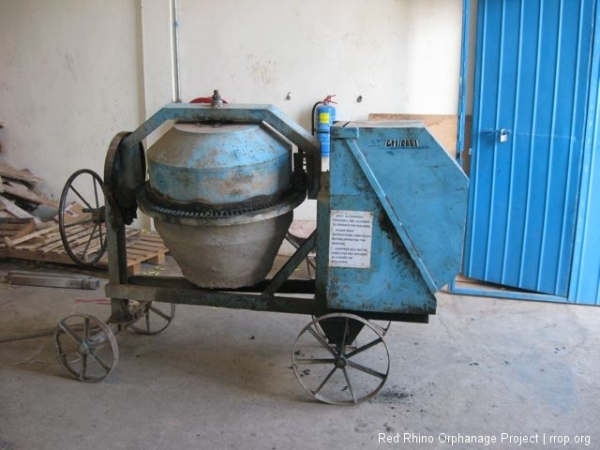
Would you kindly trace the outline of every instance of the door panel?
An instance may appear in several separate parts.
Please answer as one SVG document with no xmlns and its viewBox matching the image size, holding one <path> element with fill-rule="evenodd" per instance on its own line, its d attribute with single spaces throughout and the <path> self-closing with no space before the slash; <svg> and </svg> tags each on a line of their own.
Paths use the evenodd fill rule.
<svg viewBox="0 0 600 450">
<path fill-rule="evenodd" d="M 463 273 L 470 278 L 543 293 L 566 296 L 573 250 L 577 196 L 580 175 L 587 93 L 589 83 L 592 27 L 595 0 L 480 0 L 478 8 L 476 71 L 474 106 L 471 182 Z M 501 129 L 508 130 L 507 139 L 500 139 Z"/>
</svg>

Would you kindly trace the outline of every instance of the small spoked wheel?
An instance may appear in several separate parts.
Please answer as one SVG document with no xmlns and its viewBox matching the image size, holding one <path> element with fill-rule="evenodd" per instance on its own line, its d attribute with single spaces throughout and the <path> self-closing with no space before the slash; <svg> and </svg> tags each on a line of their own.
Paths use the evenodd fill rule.
<svg viewBox="0 0 600 450">
<path fill-rule="evenodd" d="M 369 400 L 381 390 L 388 377 L 390 364 L 389 352 L 380 327 L 358 316 L 345 313 L 334 313 L 319 317 L 303 328 L 295 342 L 292 353 L 292 365 L 296 376 L 302 387 L 318 400 L 328 404 L 341 405 L 354 405 Z"/>
<path fill-rule="evenodd" d="M 102 180 L 99 175 L 88 169 L 81 169 L 72 174 L 67 181 L 61 194 L 58 217 L 60 235 L 66 252 L 75 263 L 82 267 L 90 267 L 95 265 L 102 257 L 106 249 L 105 213 L 104 198 L 104 188 Z"/>
<path fill-rule="evenodd" d="M 92 315 L 77 314 L 68 316 L 58 323 L 55 334 L 55 346 L 59 363 L 75 379 L 86 382 L 99 382 L 111 373 L 118 361 L 118 348 L 115 337 L 111 329 L 103 321 Z"/>
<path fill-rule="evenodd" d="M 385 336 L 389 330 L 391 326 L 392 321 L 369 321 L 370 324 L 379 328 L 383 336 Z M 321 335 L 325 337 L 325 335 L 323 331 L 317 322 L 316 327 L 316 329 Z M 317 316 L 311 315 L 312 319 L 315 320 Z"/>
<path fill-rule="evenodd" d="M 141 302 L 141 314 L 139 319 L 129 327 L 138 333 L 148 335 L 155 335 L 161 332 L 167 328 L 173 319 L 175 315 L 176 308 L 175 304 L 171 304 L 156 302 Z"/>
</svg>

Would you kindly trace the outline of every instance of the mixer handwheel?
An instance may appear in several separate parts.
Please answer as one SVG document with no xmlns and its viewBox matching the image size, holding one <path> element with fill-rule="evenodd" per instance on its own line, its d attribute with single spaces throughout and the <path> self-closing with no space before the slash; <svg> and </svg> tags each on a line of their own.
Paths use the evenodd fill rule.
<svg viewBox="0 0 600 450">
<path fill-rule="evenodd" d="M 148 335 L 155 335 L 161 332 L 167 328 L 173 319 L 175 315 L 176 308 L 175 304 L 171 304 L 156 302 L 142 302 L 141 317 L 129 327 L 138 333 Z"/>
<path fill-rule="evenodd" d="M 390 362 L 389 352 L 380 327 L 358 316 L 345 313 L 334 313 L 319 317 L 303 328 L 295 342 L 292 353 L 292 365 L 296 376 L 302 387 L 318 400 L 326 403 L 338 405 L 354 405 L 368 400 L 376 395 L 382 388 L 388 378 Z M 360 332 L 360 345 L 355 339 Z M 327 339 L 320 332 L 317 327 L 321 328 Z"/>
<path fill-rule="evenodd" d="M 66 252 L 77 265 L 84 267 L 94 266 L 102 257 L 106 249 L 105 213 L 104 198 L 104 185 L 99 175 L 88 169 L 81 169 L 72 174 L 67 181 L 61 194 L 58 217 L 60 235 Z M 82 208 L 82 212 L 75 212 L 71 209 L 73 204 L 79 204 Z"/>
<path fill-rule="evenodd" d="M 96 382 L 100 381 L 110 374 L 118 362 L 118 348 L 114 334 L 107 324 L 93 315 L 81 314 L 76 314 L 65 317 L 58 323 L 54 337 L 58 361 L 65 370 L 74 378 L 80 381 L 91 382 Z"/>
</svg>

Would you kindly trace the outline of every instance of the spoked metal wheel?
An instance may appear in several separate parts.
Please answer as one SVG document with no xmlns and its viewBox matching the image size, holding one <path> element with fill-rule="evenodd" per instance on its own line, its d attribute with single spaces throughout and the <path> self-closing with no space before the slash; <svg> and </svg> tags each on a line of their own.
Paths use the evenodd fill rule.
<svg viewBox="0 0 600 450">
<path fill-rule="evenodd" d="M 142 302 L 140 318 L 129 327 L 138 333 L 148 335 L 155 335 L 161 332 L 167 328 L 173 319 L 175 315 L 176 308 L 175 304 L 171 304 L 156 302 Z"/>
<path fill-rule="evenodd" d="M 65 184 L 61 195 L 59 207 L 59 229 L 62 241 L 66 252 L 77 265 L 84 267 L 94 266 L 102 257 L 106 248 L 104 192 L 103 182 L 99 175 L 88 169 L 81 169 L 72 174 Z"/>
<path fill-rule="evenodd" d="M 389 330 L 391 326 L 392 321 L 369 321 L 370 324 L 376 326 L 380 329 L 382 336 L 385 336 Z M 325 337 L 325 334 L 319 324 L 317 323 L 315 328 L 321 335 Z M 312 315 L 312 319 L 316 321 L 316 316 Z"/>
<path fill-rule="evenodd" d="M 389 352 L 379 327 L 358 316 L 345 313 L 334 313 L 319 317 L 308 324 L 300 333 L 294 344 L 292 355 L 292 365 L 296 376 L 301 386 L 317 399 L 325 403 L 337 405 L 354 405 L 368 400 L 376 395 L 382 388 L 388 378 L 390 362 Z M 355 341 L 360 332 L 360 345 L 356 345 Z M 320 327 L 325 336 L 318 331 L 317 327 Z"/>
<path fill-rule="evenodd" d="M 78 314 L 68 316 L 59 322 L 55 334 L 55 346 L 59 363 L 75 379 L 87 382 L 96 382 L 100 381 L 110 374 L 118 362 L 118 348 L 114 334 L 104 322 L 93 315 Z"/>
</svg>

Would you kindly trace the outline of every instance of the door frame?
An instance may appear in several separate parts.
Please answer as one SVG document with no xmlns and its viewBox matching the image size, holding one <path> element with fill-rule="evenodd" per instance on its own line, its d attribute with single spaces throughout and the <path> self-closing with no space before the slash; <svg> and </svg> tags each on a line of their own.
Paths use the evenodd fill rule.
<svg viewBox="0 0 600 450">
<path fill-rule="evenodd" d="M 593 154 L 596 147 L 600 153 L 600 106 L 599 83 L 591 82 L 589 86 L 587 104 L 586 119 L 578 202 L 576 210 L 575 240 L 573 250 L 573 258 L 571 262 L 571 271 L 567 296 L 560 296 L 515 290 L 496 290 L 477 288 L 459 287 L 454 280 L 448 287 L 450 293 L 522 300 L 530 300 L 565 303 L 580 303 L 579 296 L 583 286 L 585 272 L 580 263 L 587 250 L 586 241 L 586 236 L 590 233 L 588 217 L 595 213 L 590 212 L 592 206 L 590 186 L 595 174 L 593 170 L 600 171 L 600 155 Z M 474 84 L 470 78 L 469 67 L 470 51 L 471 5 L 479 0 L 463 0 L 462 46 L 461 52 L 459 96 L 458 108 L 457 161 L 462 164 L 462 155 L 465 139 L 465 122 L 467 114 L 467 95 L 469 91 L 474 91 Z M 595 0 L 593 24 L 591 72 L 590 76 L 592 80 L 600 80 L 600 13 L 599 0 Z M 598 287 L 600 296 L 600 280 Z"/>
</svg>

